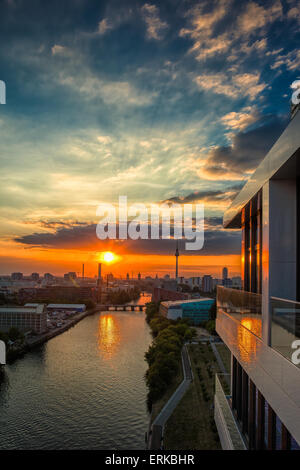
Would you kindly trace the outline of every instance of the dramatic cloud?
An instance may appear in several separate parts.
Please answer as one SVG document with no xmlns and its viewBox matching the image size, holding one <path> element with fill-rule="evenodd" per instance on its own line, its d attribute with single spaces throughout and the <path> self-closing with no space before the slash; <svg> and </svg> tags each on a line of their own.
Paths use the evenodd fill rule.
<svg viewBox="0 0 300 470">
<path fill-rule="evenodd" d="M 99 22 L 98 29 L 100 34 L 103 35 L 108 31 L 113 28 L 113 25 L 108 21 L 109 20 L 105 18 Z"/>
<path fill-rule="evenodd" d="M 278 55 L 277 56 L 275 61 L 273 65 L 271 65 L 271 69 L 278 69 L 284 66 L 289 70 L 294 71 L 299 70 L 300 66 L 300 50 L 296 51 L 292 51 L 286 54 Z"/>
<path fill-rule="evenodd" d="M 168 24 L 160 19 L 159 15 L 159 11 L 157 7 L 152 4 L 146 3 L 141 9 L 144 20 L 147 26 L 147 37 L 150 39 L 161 40 L 165 31 L 168 26 Z"/>
<path fill-rule="evenodd" d="M 103 0 L 99 2 L 85 2 L 78 0 L 62 13 L 61 2 L 56 0 L 51 2 L 18 0 L 13 2 L 2 2 L 0 18 L 0 47 L 1 79 L 7 83 L 7 104 L 1 107 L 0 126 L 1 171 L 0 175 L 1 225 L 0 244 L 10 243 L 17 238 L 20 242 L 16 249 L 21 256 L 36 244 L 44 250 L 58 245 L 67 247 L 76 242 L 78 249 L 86 245 L 92 254 L 97 243 L 91 221 L 95 221 L 97 205 L 103 202 L 117 203 L 119 195 L 127 195 L 128 201 L 149 204 L 156 201 L 205 202 L 207 244 L 219 252 L 226 251 L 237 235 L 223 233 L 220 219 L 242 182 L 246 180 L 283 129 L 284 123 L 280 117 L 290 111 L 291 83 L 298 78 L 299 60 L 299 2 L 295 0 L 209 0 L 177 2 L 171 1 Z M 44 237 L 39 246 L 39 234 Z M 219 222 L 213 225 L 213 216 Z"/>
<path fill-rule="evenodd" d="M 256 40 L 253 44 L 249 43 L 251 36 L 256 35 L 262 36 L 266 33 L 266 29 L 277 20 L 282 18 L 282 6 L 280 0 L 269 2 L 267 6 L 260 5 L 256 2 L 252 1 L 239 3 L 240 9 L 236 3 L 232 0 L 216 0 L 208 2 L 204 1 L 189 10 L 187 14 L 189 21 L 189 26 L 181 29 L 179 33 L 181 37 L 189 37 L 193 40 L 193 45 L 188 52 L 195 54 L 197 61 L 202 61 L 217 55 L 223 54 L 231 50 L 231 58 L 240 53 L 249 54 L 255 51 L 265 50 L 266 46 L 266 38 Z M 228 13 L 236 9 L 236 14 L 228 16 Z M 223 23 L 227 20 L 227 27 L 224 31 Z M 294 11 L 291 15 L 296 15 Z"/>
<path fill-rule="evenodd" d="M 258 29 L 264 28 L 266 25 L 271 23 L 282 17 L 282 6 L 280 0 L 277 0 L 270 6 L 265 7 L 255 2 L 245 2 L 245 9 L 243 13 L 238 17 L 237 22 L 237 28 L 240 33 L 249 35 L 254 33 Z"/>
<path fill-rule="evenodd" d="M 199 75 L 194 79 L 199 87 L 204 90 L 208 90 L 216 94 L 226 95 L 232 98 L 240 98 L 244 96 L 248 96 L 250 100 L 254 100 L 260 92 L 261 93 L 265 88 L 267 83 L 260 82 L 260 77 L 259 73 L 255 73 L 233 74 L 230 79 L 225 73 L 219 73 L 215 74 L 205 74 Z"/>
<path fill-rule="evenodd" d="M 71 56 L 72 54 L 72 52 L 66 47 L 56 44 L 51 48 L 52 54 L 52 55 L 65 56 Z"/>
<path fill-rule="evenodd" d="M 266 124 L 246 132 L 240 132 L 233 137 L 231 145 L 218 147 L 213 148 L 209 153 L 203 172 L 207 177 L 221 177 L 225 179 L 229 179 L 236 176 L 240 179 L 248 173 L 255 169 L 285 128 L 286 120 L 280 120 L 276 118 L 272 118 Z"/>
<path fill-rule="evenodd" d="M 16 242 L 27 246 L 45 248 L 90 250 L 99 251 L 112 250 L 117 253 L 169 255 L 174 253 L 174 240 L 145 240 L 141 239 L 137 240 L 99 240 L 96 235 L 96 223 L 90 225 L 58 228 L 54 233 L 35 233 L 15 238 Z M 240 231 L 224 231 L 220 229 L 222 218 L 216 218 L 206 219 L 206 228 L 204 236 L 204 246 L 202 250 L 189 251 L 185 250 L 185 244 L 184 240 L 179 240 L 179 247 L 182 254 L 189 255 L 238 254 L 240 251 Z"/>
<path fill-rule="evenodd" d="M 291 2 L 292 5 L 289 11 L 288 10 L 288 15 L 287 15 L 289 19 L 294 20 L 296 20 L 300 25 L 300 6 L 298 1 L 296 0 L 295 2 Z"/>
<path fill-rule="evenodd" d="M 247 107 L 238 112 L 233 111 L 225 115 L 220 119 L 223 124 L 228 128 L 234 130 L 241 131 L 248 127 L 259 119 L 260 116 L 256 108 L 251 107 Z"/>
<path fill-rule="evenodd" d="M 205 1 L 188 11 L 187 16 L 190 21 L 190 27 L 181 29 L 179 33 L 181 37 L 190 36 L 194 43 L 189 52 L 195 54 L 197 60 L 201 60 L 215 54 L 225 52 L 229 47 L 231 43 L 227 33 L 214 37 L 214 27 L 225 15 L 232 2 L 229 0 L 222 0 L 210 2 L 210 12 L 205 11 L 207 5 Z"/>
<path fill-rule="evenodd" d="M 197 202 L 212 202 L 221 200 L 224 201 L 231 201 L 240 190 L 244 184 L 239 184 L 227 188 L 223 190 L 214 190 L 200 191 L 196 191 L 186 196 L 179 196 L 170 198 L 163 202 L 170 203 L 185 204 Z"/>
</svg>

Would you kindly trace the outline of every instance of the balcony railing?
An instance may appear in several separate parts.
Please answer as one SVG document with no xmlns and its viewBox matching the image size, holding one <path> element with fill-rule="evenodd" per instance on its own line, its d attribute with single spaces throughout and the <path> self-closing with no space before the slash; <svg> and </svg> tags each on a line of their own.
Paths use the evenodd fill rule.
<svg viewBox="0 0 300 470">
<path fill-rule="evenodd" d="M 300 303 L 274 297 L 271 297 L 270 301 L 271 317 L 271 346 L 289 360 L 299 367 L 298 360 L 300 363 Z"/>
<path fill-rule="evenodd" d="M 215 379 L 215 408 L 214 410 L 215 420 L 223 450 L 245 450 L 246 448 L 234 417 L 232 411 L 229 401 L 230 397 L 228 396 L 226 388 L 228 388 L 225 374 L 216 374 Z"/>
<path fill-rule="evenodd" d="M 217 286 L 217 307 L 218 313 L 225 312 L 237 320 L 240 321 L 243 326 L 248 329 L 261 339 L 261 312 L 262 298 L 261 294 L 258 294 L 235 289 L 226 288 L 222 286 Z"/>
</svg>

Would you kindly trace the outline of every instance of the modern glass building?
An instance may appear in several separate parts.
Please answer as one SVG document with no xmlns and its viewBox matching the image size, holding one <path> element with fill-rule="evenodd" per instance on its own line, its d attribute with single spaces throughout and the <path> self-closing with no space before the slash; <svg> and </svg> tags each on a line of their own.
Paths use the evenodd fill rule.
<svg viewBox="0 0 300 470">
<path fill-rule="evenodd" d="M 299 449 L 300 439 L 300 364 L 300 287 L 300 111 L 294 115 L 283 133 L 268 153 L 224 215 L 224 227 L 230 229 L 242 229 L 241 263 L 242 267 L 243 291 L 238 291 L 218 285 L 216 330 L 231 351 L 231 393 L 227 396 L 222 385 L 223 377 L 216 378 L 215 418 L 223 449 Z"/>
<path fill-rule="evenodd" d="M 160 313 L 170 319 L 176 320 L 178 318 L 185 318 L 190 320 L 192 324 L 198 325 L 204 322 L 207 322 L 210 318 L 210 310 L 215 301 L 210 298 L 201 298 L 196 300 L 185 300 L 171 301 L 161 302 L 160 307 Z"/>
</svg>

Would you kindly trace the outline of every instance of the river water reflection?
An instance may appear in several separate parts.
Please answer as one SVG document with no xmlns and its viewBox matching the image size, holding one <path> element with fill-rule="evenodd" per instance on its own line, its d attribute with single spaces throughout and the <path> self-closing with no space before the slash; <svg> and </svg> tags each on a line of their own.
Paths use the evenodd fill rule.
<svg viewBox="0 0 300 470">
<path fill-rule="evenodd" d="M 95 314 L 86 318 L 69 330 L 12 364 L 5 367 L 0 382 L 0 449 L 144 449 L 144 434 L 147 429 L 149 419 L 146 406 L 146 396 L 147 392 L 144 380 L 146 365 L 143 356 L 151 341 L 150 332 L 143 312 L 113 312 L 109 311 Z"/>
</svg>

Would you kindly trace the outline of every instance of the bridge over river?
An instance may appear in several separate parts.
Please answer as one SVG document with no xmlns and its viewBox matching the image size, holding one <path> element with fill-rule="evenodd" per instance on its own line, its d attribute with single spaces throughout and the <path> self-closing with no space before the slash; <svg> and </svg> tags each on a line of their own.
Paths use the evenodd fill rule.
<svg viewBox="0 0 300 470">
<path fill-rule="evenodd" d="M 122 305 L 102 304 L 97 304 L 97 308 L 101 311 L 139 311 L 141 312 L 145 310 L 146 306 L 145 304 L 133 304 L 129 305 L 129 304 Z"/>
</svg>

